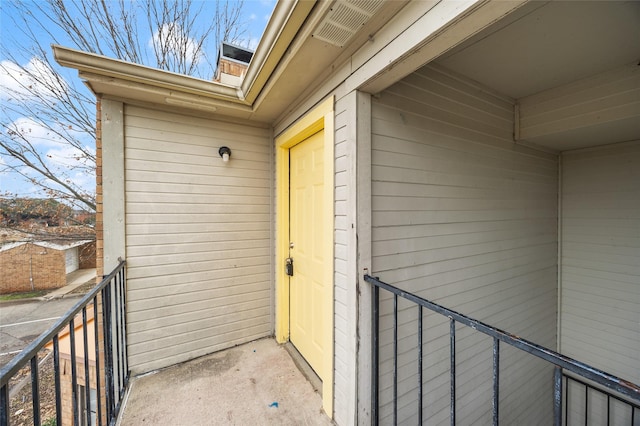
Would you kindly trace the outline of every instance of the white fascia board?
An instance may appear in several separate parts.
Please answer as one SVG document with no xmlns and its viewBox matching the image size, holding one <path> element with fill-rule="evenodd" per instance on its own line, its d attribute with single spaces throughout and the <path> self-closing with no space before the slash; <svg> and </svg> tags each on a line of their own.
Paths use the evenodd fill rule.
<svg viewBox="0 0 640 426">
<path fill-rule="evenodd" d="M 53 45 L 54 58 L 60 65 L 76 69 L 87 76 L 93 75 L 113 78 L 117 80 L 140 83 L 146 86 L 148 91 L 152 88 L 159 88 L 169 90 L 173 93 L 197 95 L 212 98 L 223 99 L 230 102 L 243 103 L 239 88 L 201 79 L 110 58 L 57 45 Z"/>
<path fill-rule="evenodd" d="M 209 107 L 209 101 L 223 103 L 232 108 L 253 109 L 253 103 L 264 87 L 285 54 L 291 55 L 290 44 L 296 36 L 315 6 L 315 2 L 303 1 L 279 1 L 276 6 L 264 34 L 248 68 L 245 76 L 240 86 L 229 85 L 170 72 L 57 45 L 52 46 L 55 59 L 60 65 L 78 70 L 81 77 L 90 82 L 96 80 L 106 84 L 108 78 L 115 87 L 124 84 L 133 85 L 142 93 L 153 93 L 166 96 L 169 104 L 181 104 L 198 107 L 200 103 L 205 107 Z"/>
</svg>

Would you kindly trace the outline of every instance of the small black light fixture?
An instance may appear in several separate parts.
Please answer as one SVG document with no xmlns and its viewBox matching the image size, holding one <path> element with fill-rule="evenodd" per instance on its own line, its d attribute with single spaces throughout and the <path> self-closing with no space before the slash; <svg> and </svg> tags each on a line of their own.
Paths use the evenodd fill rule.
<svg viewBox="0 0 640 426">
<path fill-rule="evenodd" d="M 231 149 L 225 146 L 221 146 L 223 147 L 220 147 L 218 152 L 219 152 L 220 157 L 222 157 L 224 163 L 228 162 L 231 155 Z"/>
</svg>

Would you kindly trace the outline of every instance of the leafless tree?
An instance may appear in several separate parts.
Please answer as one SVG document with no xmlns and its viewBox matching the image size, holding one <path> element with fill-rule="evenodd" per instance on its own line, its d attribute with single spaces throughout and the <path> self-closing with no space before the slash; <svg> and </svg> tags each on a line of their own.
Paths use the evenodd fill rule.
<svg viewBox="0 0 640 426">
<path fill-rule="evenodd" d="M 2 41 L 2 53 L 5 60 L 0 63 L 0 133 L 0 169 L 0 173 L 10 171 L 18 174 L 51 197 L 86 210 L 95 210 L 95 193 L 82 184 L 82 178 L 91 179 L 95 174 L 95 100 L 85 87 L 63 78 L 64 71 L 51 59 L 50 44 L 59 44 L 98 54 L 201 78 L 212 78 L 214 70 L 217 48 L 222 40 L 238 43 L 246 28 L 241 20 L 244 0 L 219 0 L 214 3 L 186 0 L 44 0 L 35 1 L 5 0 L 0 2 L 1 12 L 11 21 L 13 37 Z"/>
</svg>

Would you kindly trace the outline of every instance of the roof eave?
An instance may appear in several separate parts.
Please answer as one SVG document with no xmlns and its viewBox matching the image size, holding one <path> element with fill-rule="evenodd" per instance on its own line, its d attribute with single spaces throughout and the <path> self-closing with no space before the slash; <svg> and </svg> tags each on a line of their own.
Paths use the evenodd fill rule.
<svg viewBox="0 0 640 426">
<path fill-rule="evenodd" d="M 60 65 L 76 69 L 84 75 L 93 75 L 113 78 L 117 80 L 140 83 L 149 86 L 171 90 L 172 92 L 192 94 L 223 99 L 230 101 L 240 102 L 239 89 L 234 87 L 192 77 L 111 58 L 57 45 L 52 46 L 55 59 Z"/>
<path fill-rule="evenodd" d="M 303 1 L 278 2 L 253 57 L 241 86 L 237 87 L 153 68 L 57 45 L 52 46 L 55 59 L 60 65 L 78 70 L 80 75 L 95 94 L 102 94 L 91 85 L 92 81 L 104 86 L 120 87 L 125 86 L 138 88 L 141 97 L 152 92 L 156 92 L 165 98 L 166 103 L 205 109 L 215 110 L 215 105 L 225 104 L 234 109 L 240 109 L 249 112 L 253 110 L 253 104 L 267 84 L 278 64 L 314 7 L 315 2 Z"/>
</svg>

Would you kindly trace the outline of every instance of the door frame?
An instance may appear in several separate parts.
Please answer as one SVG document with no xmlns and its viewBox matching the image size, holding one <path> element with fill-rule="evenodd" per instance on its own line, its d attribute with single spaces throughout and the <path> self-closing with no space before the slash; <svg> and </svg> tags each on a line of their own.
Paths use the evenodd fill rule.
<svg viewBox="0 0 640 426">
<path fill-rule="evenodd" d="M 323 303 L 323 311 L 326 321 L 323 346 L 329 356 L 324 357 L 323 371 L 327 377 L 323 378 L 322 395 L 323 409 L 333 419 L 333 389 L 334 339 L 334 199 L 334 97 L 332 96 L 323 101 L 275 138 L 276 182 L 276 218 L 275 295 L 275 338 L 278 343 L 286 343 L 289 339 L 289 280 L 284 270 L 285 260 L 289 255 L 289 149 L 321 130 L 324 130 L 324 183 L 323 206 L 326 212 L 322 225 L 323 234 L 329 237 L 325 239 L 323 250 L 325 262 L 324 276 L 330 280 Z"/>
</svg>

